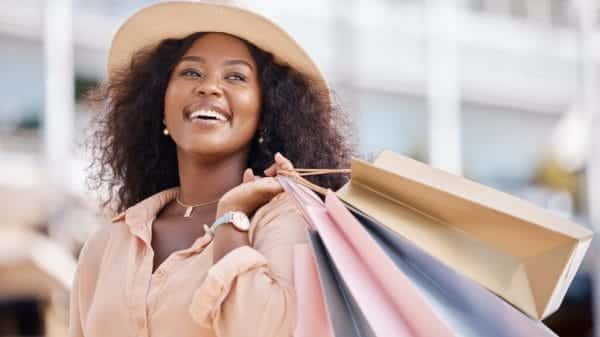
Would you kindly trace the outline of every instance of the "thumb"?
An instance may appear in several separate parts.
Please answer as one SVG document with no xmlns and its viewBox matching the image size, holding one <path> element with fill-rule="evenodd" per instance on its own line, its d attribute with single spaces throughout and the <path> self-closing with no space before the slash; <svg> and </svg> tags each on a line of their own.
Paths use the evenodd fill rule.
<svg viewBox="0 0 600 337">
<path fill-rule="evenodd" d="M 283 192 L 283 188 L 278 180 L 272 177 L 266 177 L 268 178 L 263 178 L 259 181 L 257 185 L 259 189 L 266 193 L 271 197 L 272 197 L 277 194 Z"/>
</svg>

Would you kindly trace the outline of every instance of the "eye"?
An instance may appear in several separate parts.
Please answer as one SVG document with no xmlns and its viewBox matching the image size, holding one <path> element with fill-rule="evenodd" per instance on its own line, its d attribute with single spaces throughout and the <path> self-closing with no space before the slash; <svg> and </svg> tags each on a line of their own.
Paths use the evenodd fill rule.
<svg viewBox="0 0 600 337">
<path fill-rule="evenodd" d="M 245 82 L 247 77 L 242 74 L 238 73 L 231 73 L 226 76 L 226 79 L 236 81 L 241 81 Z"/>
<path fill-rule="evenodd" d="M 201 77 L 202 75 L 201 73 L 193 69 L 185 69 L 180 72 L 180 75 L 186 77 Z"/>
</svg>

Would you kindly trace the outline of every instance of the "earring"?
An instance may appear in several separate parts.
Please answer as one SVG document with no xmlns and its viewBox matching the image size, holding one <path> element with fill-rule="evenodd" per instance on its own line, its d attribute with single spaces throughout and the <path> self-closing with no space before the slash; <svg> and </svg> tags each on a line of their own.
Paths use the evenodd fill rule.
<svg viewBox="0 0 600 337">
<path fill-rule="evenodd" d="M 264 130 L 259 130 L 259 134 L 258 143 L 260 144 L 264 143 L 264 136 L 266 132 L 266 129 L 262 129 Z"/>
<path fill-rule="evenodd" d="M 165 127 L 163 131 L 163 134 L 166 136 L 170 135 L 169 134 L 168 129 Z"/>
</svg>

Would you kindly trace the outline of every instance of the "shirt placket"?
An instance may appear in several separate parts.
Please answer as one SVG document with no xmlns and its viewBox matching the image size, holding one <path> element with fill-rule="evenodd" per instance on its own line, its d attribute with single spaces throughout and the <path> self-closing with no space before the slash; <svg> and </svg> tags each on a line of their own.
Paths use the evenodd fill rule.
<svg viewBox="0 0 600 337">
<path fill-rule="evenodd" d="M 152 314 L 159 298 L 159 295 L 169 276 L 178 263 L 180 259 L 176 256 L 169 256 L 159 267 L 152 275 L 147 296 L 147 313 L 149 317 Z"/>
<path fill-rule="evenodd" d="M 151 231 L 153 219 L 144 226 L 138 229 L 139 238 L 143 241 L 142 261 L 132 284 L 132 314 L 138 337 L 150 337 L 150 326 L 149 321 L 165 284 L 169 276 L 180 263 L 186 258 L 199 253 L 210 243 L 211 239 L 210 235 L 206 235 L 199 239 L 188 249 L 173 253 L 152 273 L 154 254 L 151 244 Z"/>
<path fill-rule="evenodd" d="M 202 251 L 211 240 L 209 236 L 204 236 L 198 239 L 190 248 L 173 253 L 164 261 L 152 275 L 147 298 L 147 312 L 149 316 L 151 315 L 155 306 L 160 298 L 160 293 L 162 293 L 164 286 L 168 280 L 169 276 L 172 275 L 185 259 L 189 258 L 194 255 L 201 253 Z"/>
</svg>

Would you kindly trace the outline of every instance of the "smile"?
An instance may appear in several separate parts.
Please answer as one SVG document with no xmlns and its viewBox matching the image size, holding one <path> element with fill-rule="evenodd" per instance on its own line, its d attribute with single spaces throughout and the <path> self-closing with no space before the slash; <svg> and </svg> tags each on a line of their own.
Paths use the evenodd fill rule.
<svg viewBox="0 0 600 337">
<path fill-rule="evenodd" d="M 189 116 L 189 117 L 192 121 L 200 119 L 201 120 L 212 120 L 224 122 L 228 121 L 228 117 L 225 115 L 219 112 L 214 110 L 202 109 L 203 110 L 199 110 L 192 112 Z"/>
</svg>

